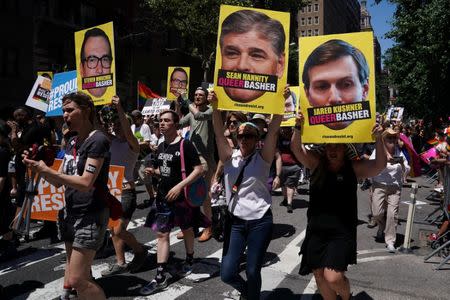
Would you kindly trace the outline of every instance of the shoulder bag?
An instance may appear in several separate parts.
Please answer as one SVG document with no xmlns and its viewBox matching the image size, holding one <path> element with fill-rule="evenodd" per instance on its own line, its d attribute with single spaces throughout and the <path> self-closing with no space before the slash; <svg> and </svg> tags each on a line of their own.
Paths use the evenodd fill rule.
<svg viewBox="0 0 450 300">
<path fill-rule="evenodd" d="M 197 207 L 201 206 L 206 199 L 208 195 L 207 186 L 204 176 L 200 176 L 192 183 L 184 187 L 185 198 L 188 204 L 192 207 Z M 186 172 L 184 152 L 184 139 L 182 139 L 180 143 L 180 156 L 181 164 L 182 180 L 186 179 L 187 175 Z"/>
</svg>

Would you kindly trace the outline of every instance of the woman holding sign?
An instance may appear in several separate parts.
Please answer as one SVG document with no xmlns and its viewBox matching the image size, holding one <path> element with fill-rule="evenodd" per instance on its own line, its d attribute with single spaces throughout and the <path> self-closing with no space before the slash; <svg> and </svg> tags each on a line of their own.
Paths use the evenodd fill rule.
<svg viewBox="0 0 450 300">
<path fill-rule="evenodd" d="M 305 239 L 301 248 L 302 260 L 300 270 L 300 275 L 306 275 L 313 272 L 319 291 L 324 299 L 336 299 L 337 295 L 344 299 L 350 299 L 350 288 L 349 281 L 345 275 L 348 264 L 356 264 L 357 191 L 358 179 L 372 177 L 381 172 L 386 166 L 387 156 L 384 144 L 381 137 L 382 127 L 377 123 L 371 132 L 376 138 L 376 160 L 351 160 L 351 151 L 347 144 L 325 144 L 322 153 L 306 149 L 301 140 L 300 132 L 304 119 L 303 114 L 299 114 L 296 119 L 296 123 L 291 141 L 291 149 L 297 159 L 307 168 L 311 170 L 310 201 L 307 213 L 308 223 Z"/>
<path fill-rule="evenodd" d="M 224 134 L 223 122 L 220 110 L 213 110 L 213 122 L 220 161 L 224 164 L 224 176 L 226 196 L 229 215 L 228 226 L 226 226 L 221 268 L 221 279 L 241 293 L 242 298 L 249 299 L 259 299 L 261 287 L 261 270 L 263 259 L 271 239 L 273 226 L 273 218 L 271 208 L 272 197 L 266 185 L 270 169 L 275 153 L 278 130 L 280 126 L 282 115 L 274 115 L 264 141 L 264 148 L 260 150 L 255 149 L 260 136 L 259 128 L 252 123 L 248 122 L 240 124 L 237 134 L 239 148 L 234 150 L 228 142 Z M 246 281 L 239 274 L 239 267 L 242 255 L 247 246 L 247 252 Z M 216 107 L 217 96 L 212 91 L 207 99 Z"/>
<path fill-rule="evenodd" d="M 58 223 L 60 237 L 65 243 L 67 258 L 64 281 L 64 291 L 61 299 L 68 299 L 73 288 L 78 294 L 78 299 L 106 299 L 103 290 L 93 281 L 90 273 L 91 267 L 96 251 L 101 247 L 105 233 L 109 216 L 109 210 L 102 198 L 108 191 L 107 182 L 110 162 L 109 141 L 105 134 L 98 130 L 94 129 L 95 112 L 94 105 L 91 98 L 82 92 L 75 92 L 63 97 L 63 117 L 71 132 L 77 132 L 77 135 L 69 140 L 63 162 L 59 171 L 53 170 L 42 161 L 35 161 L 24 157 L 23 161 L 28 167 L 37 172 L 46 180 L 56 186 L 64 185 L 66 206 L 59 214 Z"/>
</svg>

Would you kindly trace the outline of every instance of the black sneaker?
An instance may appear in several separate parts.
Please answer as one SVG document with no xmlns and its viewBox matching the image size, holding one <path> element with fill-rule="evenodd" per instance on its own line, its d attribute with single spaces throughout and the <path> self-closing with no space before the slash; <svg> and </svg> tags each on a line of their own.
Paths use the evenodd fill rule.
<svg viewBox="0 0 450 300">
<path fill-rule="evenodd" d="M 69 290 L 71 291 L 67 291 L 63 293 L 63 294 L 56 298 L 54 299 L 57 300 L 65 300 L 78 299 L 78 295 L 76 290 L 74 289 Z"/>
<path fill-rule="evenodd" d="M 280 206 L 287 206 L 288 204 L 287 203 L 287 199 L 283 199 L 283 200 L 284 201 L 280 202 Z"/>
<path fill-rule="evenodd" d="M 187 263 L 189 262 L 184 261 L 181 266 L 177 273 L 177 275 L 181 277 L 185 277 L 191 274 L 193 269 L 192 267 L 192 263 Z"/>
<path fill-rule="evenodd" d="M 293 209 L 291 204 L 287 204 L 286 208 L 287 206 L 287 213 L 293 213 Z"/>
<path fill-rule="evenodd" d="M 147 252 L 144 248 L 144 251 L 137 253 L 134 254 L 134 258 L 133 259 L 128 265 L 128 270 L 132 273 L 139 271 L 143 266 L 146 260 L 147 256 Z"/>
<path fill-rule="evenodd" d="M 154 198 L 149 198 L 151 199 L 146 199 L 141 203 L 136 206 L 139 209 L 144 209 L 150 207 L 153 203 L 154 202 Z"/>
<path fill-rule="evenodd" d="M 384 239 L 384 232 L 379 230 L 378 230 L 375 238 L 375 242 L 379 243 L 383 243 L 385 242 Z"/>
<path fill-rule="evenodd" d="M 159 283 L 154 279 L 146 284 L 145 286 L 141 288 L 139 292 L 140 292 L 141 295 L 145 296 L 153 294 L 164 289 L 168 286 L 168 280 L 167 276 L 166 276 L 163 281 Z"/>
</svg>

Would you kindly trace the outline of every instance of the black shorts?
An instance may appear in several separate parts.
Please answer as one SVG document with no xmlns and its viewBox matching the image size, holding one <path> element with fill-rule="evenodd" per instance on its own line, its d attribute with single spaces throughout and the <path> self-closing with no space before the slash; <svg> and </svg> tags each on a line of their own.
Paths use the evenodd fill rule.
<svg viewBox="0 0 450 300">
<path fill-rule="evenodd" d="M 281 181 L 281 186 L 283 186 L 292 188 L 296 188 L 298 185 L 299 178 L 301 173 L 301 167 L 298 165 L 292 165 L 288 166 L 282 166 L 282 170 L 280 179 Z"/>
<path fill-rule="evenodd" d="M 123 210 L 123 213 L 122 218 L 124 219 L 131 220 L 133 214 L 136 208 L 136 204 L 137 198 L 136 191 L 137 190 L 133 189 L 122 190 L 121 201 L 122 206 Z"/>
<path fill-rule="evenodd" d="M 68 215 L 64 209 L 60 210 L 58 216 L 58 236 L 63 241 L 72 243 L 72 246 L 77 248 L 88 249 L 97 251 L 102 245 L 106 231 L 109 218 L 109 208 L 104 208 L 103 210 L 93 213 L 88 213 L 80 217 Z"/>
</svg>

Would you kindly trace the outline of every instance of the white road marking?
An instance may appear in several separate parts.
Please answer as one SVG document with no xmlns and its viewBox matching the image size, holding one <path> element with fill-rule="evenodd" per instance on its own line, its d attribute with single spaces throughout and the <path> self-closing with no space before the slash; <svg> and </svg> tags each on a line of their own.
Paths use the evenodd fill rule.
<svg viewBox="0 0 450 300">
<path fill-rule="evenodd" d="M 60 243 L 52 247 L 44 249 L 40 249 L 33 253 L 29 255 L 23 257 L 17 258 L 19 259 L 9 261 L 7 266 L 0 270 L 0 276 L 4 275 L 17 270 L 19 268 L 24 268 L 35 264 L 40 262 L 45 261 L 57 256 L 65 254 L 65 247 L 64 243 Z M 145 217 L 141 218 L 130 221 L 129 226 L 128 224 L 127 230 L 131 230 L 143 226 L 145 222 Z M 43 251 L 47 251 L 51 252 L 52 249 L 60 249 L 64 251 L 56 253 L 50 255 L 43 258 L 39 258 L 43 253 Z"/>
<path fill-rule="evenodd" d="M 283 252 L 278 255 L 278 261 L 271 265 L 262 269 L 262 285 L 261 292 L 266 291 L 271 291 L 278 287 L 280 283 L 285 279 L 285 275 L 292 273 L 292 272 L 300 262 L 298 253 L 300 248 L 300 244 L 305 237 L 306 230 L 304 230 L 288 244 Z M 264 299 L 270 295 L 270 293 L 265 293 L 265 297 L 260 298 Z"/>
<path fill-rule="evenodd" d="M 63 285 L 64 279 L 65 278 L 61 277 L 44 285 L 43 287 L 35 290 L 28 295 L 26 294 L 15 297 L 14 300 L 18 300 L 27 299 L 31 300 L 35 299 L 37 300 L 48 299 L 52 299 L 60 295 Z M 108 264 L 106 263 L 96 265 L 92 265 L 91 269 L 92 271 L 92 275 L 95 279 L 101 277 L 101 271 L 102 271 L 108 268 Z M 181 231 L 179 229 L 174 231 L 170 235 L 170 245 L 174 245 L 182 241 L 177 239 L 176 234 Z M 129 262 L 134 256 L 131 252 L 125 252 L 125 259 Z M 145 244 L 146 245 L 150 245 L 156 241 L 156 239 Z"/>
<path fill-rule="evenodd" d="M 318 291 L 314 276 L 313 275 L 310 281 L 304 290 L 300 299 L 303 300 L 307 300 L 312 299 L 313 295 Z M 357 258 L 357 263 L 362 263 L 375 261 L 391 259 L 403 255 L 401 254 L 392 254 L 388 256 L 377 256 L 371 257 Z M 358 250 L 358 255 L 360 255 L 379 252 L 382 251 L 386 252 L 385 248 L 381 249 Z M 353 267 L 355 265 L 350 265 L 349 268 Z"/>
</svg>

